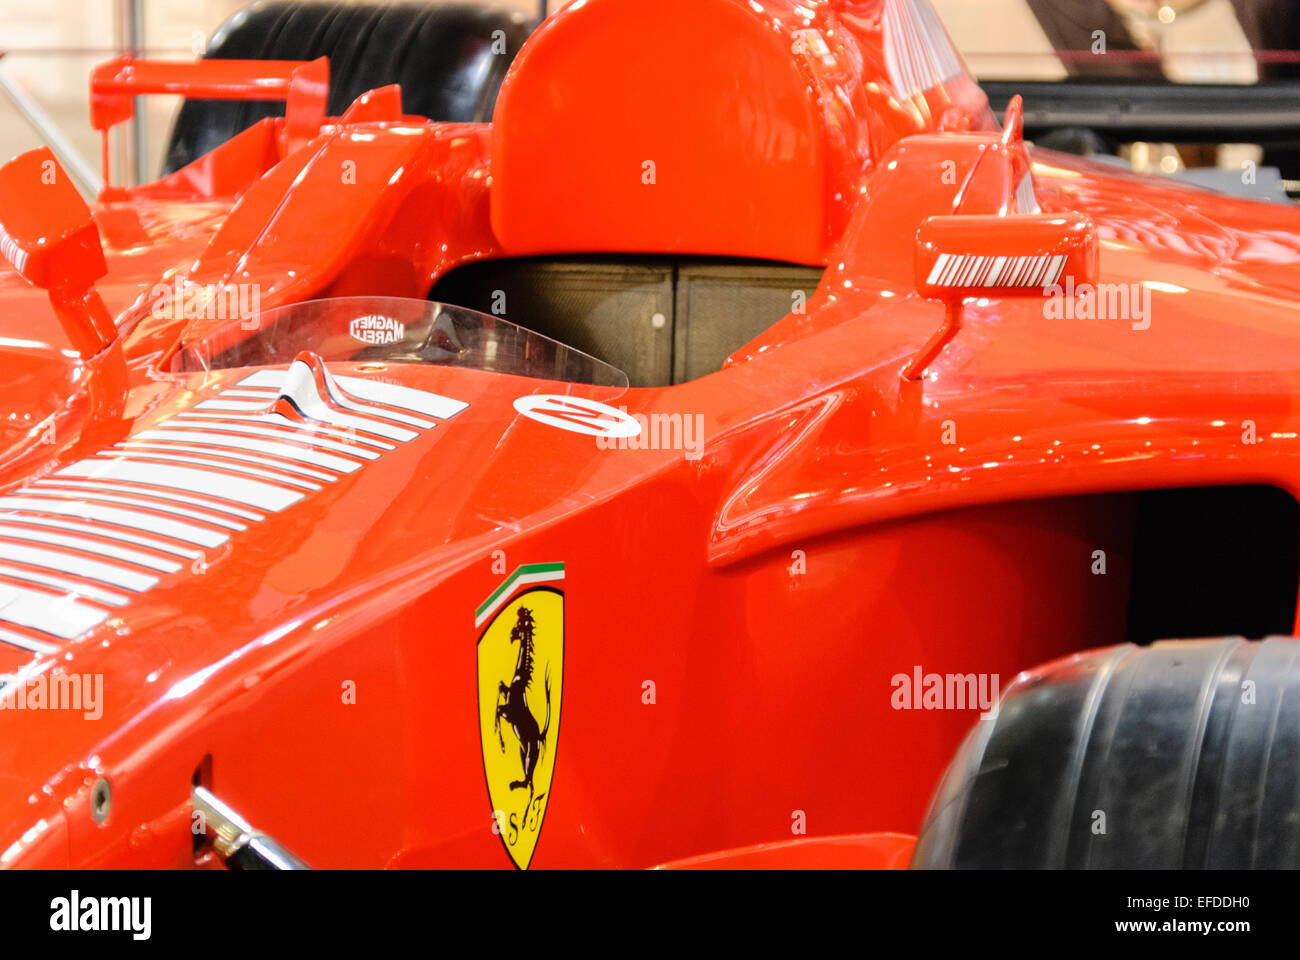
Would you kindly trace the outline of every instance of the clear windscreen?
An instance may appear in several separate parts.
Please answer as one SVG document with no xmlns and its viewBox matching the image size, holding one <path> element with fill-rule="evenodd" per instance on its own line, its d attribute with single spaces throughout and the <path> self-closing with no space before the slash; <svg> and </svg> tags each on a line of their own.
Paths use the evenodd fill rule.
<svg viewBox="0 0 1300 960">
<path fill-rule="evenodd" d="M 595 358 L 508 321 L 459 306 L 414 299 L 387 297 L 347 297 L 308 301 L 257 312 L 247 318 L 237 319 L 202 339 L 182 346 L 173 363 L 174 372 L 195 372 L 246 367 L 287 365 L 304 349 L 315 353 L 325 361 L 341 361 L 434 364 L 547 380 L 626 388 L 629 380 L 624 372 Z"/>
</svg>

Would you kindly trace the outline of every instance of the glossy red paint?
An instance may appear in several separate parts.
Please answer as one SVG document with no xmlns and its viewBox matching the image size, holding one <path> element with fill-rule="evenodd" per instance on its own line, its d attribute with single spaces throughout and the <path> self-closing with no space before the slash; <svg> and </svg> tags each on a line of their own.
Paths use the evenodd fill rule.
<svg viewBox="0 0 1300 960">
<path fill-rule="evenodd" d="M 571 3 L 541 26 L 516 59 L 501 90 L 493 125 L 493 229 L 508 254 L 587 251 L 691 252 L 824 264 L 862 190 L 864 172 L 900 136 L 936 129 L 993 129 L 986 99 L 964 73 L 907 98 L 877 82 L 887 58 L 881 3 L 804 3 L 792 0 L 758 3 L 698 3 L 693 0 L 663 0 L 655 4 Z M 711 216 L 697 216 L 699 202 L 707 196 Z"/>
<path fill-rule="evenodd" d="M 106 271 L 94 284 L 118 329 L 113 343 L 87 358 L 70 342 L 48 297 L 13 270 L 0 273 L 0 366 L 9 384 L 0 425 L 0 497 L 42 478 L 50 502 L 90 503 L 84 483 L 52 473 L 87 457 L 114 464 L 124 443 L 232 387 L 249 369 L 180 374 L 172 362 L 186 344 L 230 345 L 248 334 L 239 321 L 156 310 L 175 284 L 258 285 L 261 307 L 356 293 L 424 297 L 437 277 L 468 261 L 523 251 L 628 250 L 780 256 L 827 267 L 817 294 L 706 377 L 660 388 L 583 387 L 431 364 L 328 364 L 331 374 L 425 390 L 469 405 L 416 438 L 172 570 L 91 629 L 60 639 L 7 620 L 0 672 L 103 676 L 102 712 L 0 711 L 0 866 L 193 866 L 188 798 L 193 774 L 210 756 L 212 789 L 315 866 L 508 866 L 487 798 L 477 717 L 475 607 L 519 564 L 565 562 L 564 706 L 551 797 L 533 866 L 645 866 L 711 858 L 730 865 L 898 865 L 940 772 L 975 714 L 896 708 L 892 679 L 914 670 L 1001 675 L 1123 635 L 1134 490 L 1213 483 L 1269 483 L 1300 494 L 1300 362 L 1294 305 L 1300 294 L 1300 216 L 1293 209 L 1228 199 L 1033 149 L 995 131 L 965 72 L 910 94 L 922 65 L 899 62 L 895 5 L 873 0 L 791 3 L 696 0 L 685 7 L 589 0 L 562 9 L 530 40 L 505 84 L 499 126 L 436 124 L 395 117 L 390 93 L 323 123 L 306 143 L 282 153 L 283 121 L 265 121 L 173 176 L 93 205 Z M 999 217 L 980 253 L 1036 248 L 1029 199 L 1049 222 L 1095 228 L 1098 279 L 1151 297 L 1144 316 L 1054 318 L 1062 299 L 984 291 L 962 303 L 962 325 L 913 379 L 904 374 L 945 322 L 945 305 L 916 291 L 917 234 L 931 217 Z M 701 417 L 701 449 L 614 449 L 519 414 L 513 401 L 538 392 L 599 400 L 641 417 Z M 650 123 L 648 145 L 685 166 L 656 213 L 639 194 L 639 168 L 615 174 L 583 159 L 621 156 L 639 116 Z M 780 198 L 745 192 L 798 175 L 808 207 L 773 220 Z M 9 201 L 38 222 L 45 197 L 36 181 Z M 90 813 L 97 778 L 112 784 L 112 810 L 101 824 Z M 0 566 L 0 590 L 31 587 L 20 559 Z M 704 146 L 687 150 L 669 120 L 682 108 Z M 730 50 L 725 69 L 697 63 L 700 43 Z M 608 36 L 637 36 L 626 75 Z M 215 516 L 221 497 L 195 490 L 186 508 Z M 1096 545 L 1108 550 L 1111 576 L 1086 574 Z M 112 481 L 119 504 L 150 489 Z M 791 843 L 794 813 L 803 812 L 809 838 Z M 634 73 L 658 63 L 655 84 Z"/>
<path fill-rule="evenodd" d="M 865 834 L 857 836 L 812 838 L 760 845 L 694 857 L 662 865 L 658 869 L 897 869 L 907 867 L 916 838 L 898 834 Z"/>
</svg>

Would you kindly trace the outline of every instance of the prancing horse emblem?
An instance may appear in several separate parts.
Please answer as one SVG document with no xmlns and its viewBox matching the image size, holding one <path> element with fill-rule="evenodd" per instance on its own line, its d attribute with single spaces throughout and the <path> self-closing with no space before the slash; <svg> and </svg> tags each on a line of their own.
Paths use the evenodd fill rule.
<svg viewBox="0 0 1300 960">
<path fill-rule="evenodd" d="M 534 670 L 534 637 L 535 627 L 531 609 L 522 606 L 517 609 L 517 621 L 510 633 L 510 642 L 520 645 L 513 678 L 508 686 L 503 682 L 499 683 L 496 711 L 496 732 L 503 753 L 506 747 L 501 731 L 501 722 L 503 717 L 510 726 L 518 743 L 523 777 L 508 784 L 511 790 L 527 787 L 529 791 L 528 805 L 532 803 L 534 791 L 534 775 L 541 753 L 545 747 L 550 726 L 551 708 L 551 688 L 549 670 L 545 677 L 544 687 L 546 707 L 544 724 L 540 728 L 528 704 L 528 690 L 532 682 Z"/>
<path fill-rule="evenodd" d="M 525 870 L 532 860 L 550 799 L 561 713 L 564 623 L 564 593 L 552 586 L 538 584 L 564 579 L 562 563 L 525 565 L 519 568 L 478 609 L 475 622 L 484 629 L 478 640 L 478 697 L 481 747 L 492 813 L 492 830 L 499 835 L 514 865 Z"/>
</svg>

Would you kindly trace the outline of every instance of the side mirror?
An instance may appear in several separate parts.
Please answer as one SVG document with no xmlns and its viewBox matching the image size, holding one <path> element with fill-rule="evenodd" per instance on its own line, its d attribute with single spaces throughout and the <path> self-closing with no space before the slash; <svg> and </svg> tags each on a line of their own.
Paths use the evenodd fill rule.
<svg viewBox="0 0 1300 960">
<path fill-rule="evenodd" d="M 930 217 L 919 226 L 915 244 L 915 273 L 917 290 L 926 298 L 946 300 L 977 296 L 1034 296 L 1072 276 L 1076 285 L 1096 283 L 1098 268 L 1098 243 L 1096 227 L 1088 217 L 1074 213 L 997 216 L 956 215 Z"/>
<path fill-rule="evenodd" d="M 1068 278 L 1073 278 L 1075 287 L 1097 283 L 1099 242 L 1095 225 L 1084 215 L 1070 212 L 1049 214 L 935 216 L 923 221 L 917 232 L 914 245 L 915 285 L 920 295 L 946 303 L 945 322 L 901 371 L 904 380 L 917 380 L 960 329 L 962 302 L 969 297 L 1048 296 Z"/>
<path fill-rule="evenodd" d="M 77 191 L 72 180 L 46 146 L 22 154 L 0 167 L 0 249 L 19 274 L 32 285 L 48 290 L 58 287 L 88 287 L 103 275 L 107 269 L 98 232 L 89 208 Z"/>
<path fill-rule="evenodd" d="M 0 251 L 26 281 L 46 291 L 71 341 L 83 357 L 93 356 L 116 338 L 113 321 L 93 286 L 107 271 L 100 236 L 90 210 L 74 186 L 73 181 L 47 146 L 26 152 L 0 167 Z"/>
</svg>

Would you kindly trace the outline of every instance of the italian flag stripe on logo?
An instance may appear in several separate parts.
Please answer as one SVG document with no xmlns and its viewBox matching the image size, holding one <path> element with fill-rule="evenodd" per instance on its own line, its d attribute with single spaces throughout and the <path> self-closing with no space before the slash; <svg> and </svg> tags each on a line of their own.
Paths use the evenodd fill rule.
<svg viewBox="0 0 1300 960">
<path fill-rule="evenodd" d="M 493 592 L 476 610 L 475 623 L 476 628 L 482 625 L 505 601 L 513 591 L 515 587 L 535 583 L 564 580 L 565 576 L 563 562 L 547 562 L 521 565 L 502 582 Z"/>
</svg>

